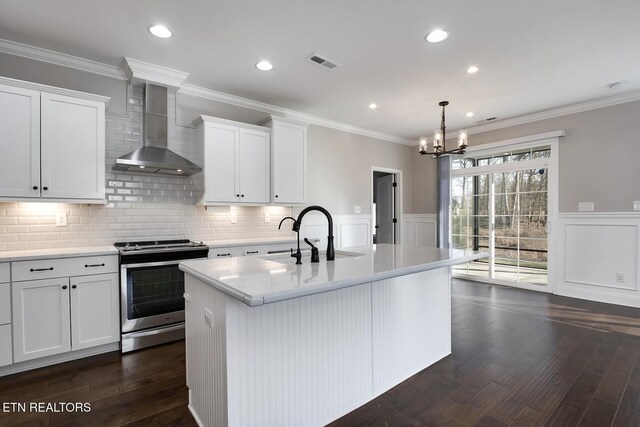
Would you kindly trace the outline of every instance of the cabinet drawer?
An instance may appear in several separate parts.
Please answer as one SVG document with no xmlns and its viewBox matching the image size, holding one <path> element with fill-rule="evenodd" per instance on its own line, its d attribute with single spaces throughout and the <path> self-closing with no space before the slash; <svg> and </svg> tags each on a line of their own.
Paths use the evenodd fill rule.
<svg viewBox="0 0 640 427">
<path fill-rule="evenodd" d="M 12 364 L 12 350 L 11 329 L 11 325 L 2 325 L 0 328 L 0 366 L 4 366 Z"/>
<path fill-rule="evenodd" d="M 12 278 L 13 282 L 19 281 L 51 278 L 71 276 L 78 276 L 117 272 L 118 270 L 118 259 L 117 255 L 108 255 L 104 256 L 98 256 L 71 258 L 65 258 L 16 262 L 12 263 Z"/>
<path fill-rule="evenodd" d="M 0 263 L 0 283 L 6 283 L 10 281 L 10 270 L 9 263 Z"/>
<path fill-rule="evenodd" d="M 0 284 L 0 325 L 8 324 L 12 322 L 11 321 L 10 284 L 6 283 L 7 284 Z"/>
<path fill-rule="evenodd" d="M 250 246 L 248 247 L 242 247 L 242 254 L 245 256 L 260 255 L 266 254 L 266 246 Z"/>
<path fill-rule="evenodd" d="M 234 257 L 243 255 L 243 247 L 230 247 L 226 248 L 217 248 L 209 250 L 208 259 L 216 259 L 228 257 Z"/>
</svg>

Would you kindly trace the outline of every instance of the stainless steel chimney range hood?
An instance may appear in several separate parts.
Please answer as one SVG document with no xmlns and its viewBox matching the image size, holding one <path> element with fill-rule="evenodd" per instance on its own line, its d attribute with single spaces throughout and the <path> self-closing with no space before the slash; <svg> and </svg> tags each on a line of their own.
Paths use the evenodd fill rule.
<svg viewBox="0 0 640 427">
<path fill-rule="evenodd" d="M 128 171 L 183 176 L 189 176 L 201 172 L 202 168 L 185 158 L 175 153 L 167 148 L 168 135 L 167 98 L 167 87 L 147 83 L 145 87 L 145 114 L 144 118 L 145 126 L 145 141 L 144 146 L 118 158 L 111 169 L 119 171 Z"/>
</svg>

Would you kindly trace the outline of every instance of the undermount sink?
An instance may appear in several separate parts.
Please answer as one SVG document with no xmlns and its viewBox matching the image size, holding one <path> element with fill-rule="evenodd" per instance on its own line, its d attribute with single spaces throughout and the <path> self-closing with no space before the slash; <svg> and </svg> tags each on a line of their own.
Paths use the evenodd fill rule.
<svg viewBox="0 0 640 427">
<path fill-rule="evenodd" d="M 283 264 L 295 264 L 296 260 L 288 253 L 284 253 L 280 254 L 277 254 L 260 257 L 266 260 L 276 262 Z M 353 252 L 337 250 L 335 252 L 335 259 L 352 258 L 363 256 L 364 254 Z M 306 251 L 302 251 L 302 260 L 303 264 L 311 263 L 311 251 Z M 320 258 L 320 262 L 327 262 L 326 257 L 325 251 L 320 251 L 319 254 Z"/>
</svg>

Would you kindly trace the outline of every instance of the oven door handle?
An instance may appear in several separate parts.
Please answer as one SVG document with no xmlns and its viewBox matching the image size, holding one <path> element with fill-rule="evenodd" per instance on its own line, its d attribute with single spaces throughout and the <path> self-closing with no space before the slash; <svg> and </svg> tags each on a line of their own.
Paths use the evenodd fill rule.
<svg viewBox="0 0 640 427">
<path fill-rule="evenodd" d="M 172 260 L 160 262 L 148 262 L 132 264 L 121 264 L 121 269 L 135 268 L 144 267 L 152 267 L 172 265 L 177 265 L 183 261 L 189 261 L 201 259 L 208 259 L 206 258 L 189 258 L 191 259 L 176 260 Z"/>
</svg>

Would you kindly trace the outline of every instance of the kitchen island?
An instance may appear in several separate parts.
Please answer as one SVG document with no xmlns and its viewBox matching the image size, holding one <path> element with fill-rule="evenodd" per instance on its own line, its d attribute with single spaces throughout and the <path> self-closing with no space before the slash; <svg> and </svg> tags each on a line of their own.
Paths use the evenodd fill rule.
<svg viewBox="0 0 640 427">
<path fill-rule="evenodd" d="M 187 385 L 189 389 L 189 407 L 197 422 L 203 426 L 321 426 L 339 418 L 449 354 L 451 350 L 451 321 L 450 266 L 486 257 L 484 252 L 380 244 L 337 252 L 335 261 L 326 261 L 321 253 L 319 263 L 310 263 L 310 257 L 304 257 L 300 266 L 288 254 L 181 262 L 180 267 L 185 273 Z"/>
</svg>

